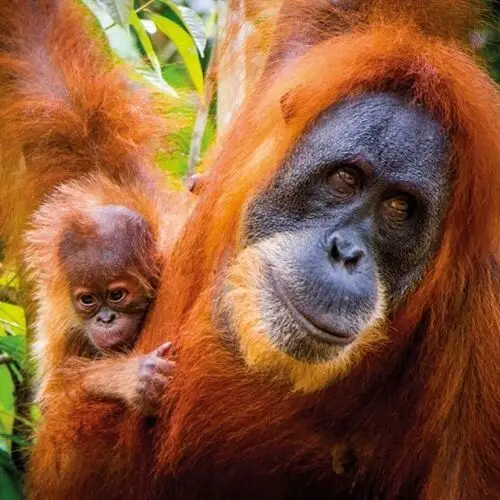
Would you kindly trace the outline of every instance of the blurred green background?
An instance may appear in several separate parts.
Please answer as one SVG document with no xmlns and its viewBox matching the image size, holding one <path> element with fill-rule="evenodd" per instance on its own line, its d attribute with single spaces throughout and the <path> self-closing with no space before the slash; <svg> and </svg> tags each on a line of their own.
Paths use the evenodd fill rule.
<svg viewBox="0 0 500 500">
<path fill-rule="evenodd" d="M 179 177 L 184 176 L 189 168 L 193 169 L 199 159 L 215 137 L 215 106 L 207 77 L 210 58 L 214 45 L 219 2 L 212 0 L 171 1 L 167 0 L 83 0 L 95 15 L 98 28 L 107 39 L 114 55 L 130 64 L 132 71 L 138 79 L 146 80 L 173 103 L 173 112 L 181 125 L 169 138 L 173 148 L 159 157 L 159 165 Z M 3 270 L 0 247 L 0 500 L 14 500 L 22 498 L 22 481 L 26 452 L 29 448 L 33 425 L 37 418 L 37 409 L 29 404 L 29 375 L 31 370 L 25 358 L 25 317 L 23 309 L 19 305 L 22 301 L 16 276 Z M 491 11 L 487 28 L 476 36 L 474 42 L 480 54 L 485 58 L 489 71 L 496 80 L 500 82 L 500 0 L 490 2 Z M 200 140 L 193 143 L 193 129 L 197 116 L 202 130 Z"/>
</svg>

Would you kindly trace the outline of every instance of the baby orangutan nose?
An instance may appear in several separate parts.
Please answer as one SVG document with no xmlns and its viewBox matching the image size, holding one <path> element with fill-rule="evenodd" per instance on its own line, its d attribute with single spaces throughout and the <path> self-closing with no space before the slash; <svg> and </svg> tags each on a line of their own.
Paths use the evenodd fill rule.
<svg viewBox="0 0 500 500">
<path fill-rule="evenodd" d="M 327 246 L 331 259 L 335 265 L 339 265 L 352 272 L 356 270 L 365 258 L 365 252 L 361 245 L 358 242 L 354 234 L 346 230 L 335 231 L 329 238 Z"/>
<path fill-rule="evenodd" d="M 108 308 L 102 308 L 100 312 L 98 314 L 96 318 L 96 322 L 105 325 L 110 325 L 115 321 L 116 317 L 116 313 L 110 309 Z"/>
</svg>

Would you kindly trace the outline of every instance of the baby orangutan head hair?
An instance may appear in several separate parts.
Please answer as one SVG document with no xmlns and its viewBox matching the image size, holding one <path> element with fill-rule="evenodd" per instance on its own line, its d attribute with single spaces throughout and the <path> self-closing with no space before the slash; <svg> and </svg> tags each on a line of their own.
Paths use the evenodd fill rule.
<svg viewBox="0 0 500 500">
<path fill-rule="evenodd" d="M 158 272 L 154 238 L 147 221 L 138 213 L 126 207 L 117 205 L 92 207 L 81 220 L 71 220 L 63 233 L 58 250 L 62 271 L 66 276 L 71 300 L 76 314 L 90 344 L 99 350 L 113 350 L 131 347 L 135 342 L 157 284 Z"/>
</svg>

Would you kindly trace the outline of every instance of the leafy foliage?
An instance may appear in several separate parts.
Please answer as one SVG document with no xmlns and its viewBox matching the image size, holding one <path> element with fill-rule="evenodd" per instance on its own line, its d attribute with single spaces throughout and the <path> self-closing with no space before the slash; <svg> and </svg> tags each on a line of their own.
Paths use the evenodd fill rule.
<svg viewBox="0 0 500 500">
<path fill-rule="evenodd" d="M 126 27 L 128 23 L 129 16 L 133 9 L 133 5 L 131 1 L 115 0 L 96 0 L 96 3 L 109 13 L 113 19 L 114 22 L 123 26 Z"/>
<path fill-rule="evenodd" d="M 486 61 L 489 70 L 494 79 L 498 82 L 500 82 L 500 1 L 491 1 L 491 14 L 488 25 L 484 32 L 478 35 L 478 41 L 482 46 L 482 54 Z"/>
<path fill-rule="evenodd" d="M 203 96 L 204 89 L 203 80 L 203 74 L 195 42 L 191 35 L 175 22 L 165 17 L 151 13 L 150 17 L 158 28 L 161 31 L 174 42 L 183 59 L 192 81 L 199 94 Z"/>
<path fill-rule="evenodd" d="M 14 464 L 12 457 L 17 452 L 22 452 L 23 448 L 29 445 L 23 437 L 16 432 L 15 414 L 17 390 L 24 382 L 25 372 L 23 368 L 25 364 L 25 322 L 22 308 L 5 302 L 0 302 L 0 497 L 4 500 L 16 500 L 22 498 L 22 476 Z M 4 277 L 1 283 L 4 287 L 10 286 L 12 280 Z"/>
<path fill-rule="evenodd" d="M 169 0 L 151 0 L 144 2 L 135 9 L 133 0 L 83 0 L 90 10 L 94 13 L 116 54 L 131 65 L 139 76 L 162 91 L 173 96 L 177 94 L 162 73 L 159 60 L 151 37 L 159 29 L 174 46 L 183 59 L 185 66 L 194 86 L 201 96 L 203 95 L 203 80 L 202 61 L 207 43 L 205 26 L 199 15 L 193 10 L 187 7 L 179 5 Z M 146 54 L 150 65 L 146 65 L 141 55 L 141 51 Z M 138 44 L 133 37 L 133 32 L 137 36 Z"/>
</svg>

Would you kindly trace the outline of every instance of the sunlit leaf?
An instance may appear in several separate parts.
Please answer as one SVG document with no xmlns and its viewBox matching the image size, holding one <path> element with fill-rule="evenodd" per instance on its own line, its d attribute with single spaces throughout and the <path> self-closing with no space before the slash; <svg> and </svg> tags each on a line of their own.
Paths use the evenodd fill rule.
<svg viewBox="0 0 500 500">
<path fill-rule="evenodd" d="M 153 21 L 145 19 L 142 19 L 140 20 L 145 29 L 148 34 L 154 34 L 158 31 L 157 30 L 156 26 Z"/>
<path fill-rule="evenodd" d="M 206 30 L 203 21 L 195 10 L 187 7 L 178 5 L 170 0 L 160 0 L 173 11 L 175 12 L 191 35 L 200 54 L 203 58 L 206 45 Z"/>
<path fill-rule="evenodd" d="M 140 42 L 150 61 L 155 72 L 161 80 L 162 78 L 163 80 L 160 64 L 157 57 L 150 39 L 141 21 L 134 10 L 130 14 L 130 21 L 138 36 Z"/>
<path fill-rule="evenodd" d="M 142 57 L 129 30 L 124 28 L 118 24 L 114 24 L 113 20 L 107 12 L 97 5 L 96 0 L 83 0 L 96 17 L 103 28 L 108 40 L 110 46 L 118 57 L 131 64 L 135 71 L 143 80 L 159 89 L 163 92 L 174 97 L 179 97 L 169 84 L 164 81 L 163 77 L 146 67 Z M 133 12 L 132 18 L 137 15 Z"/>
<path fill-rule="evenodd" d="M 4 410 L 0 406 L 0 415 L 4 414 L 5 415 L 14 418 L 22 423 L 26 426 L 30 428 L 35 428 L 35 424 L 28 419 L 20 415 L 16 415 L 15 416 L 13 412 L 8 412 Z"/>
<path fill-rule="evenodd" d="M 146 67 L 136 68 L 136 72 L 147 82 L 152 85 L 156 87 L 163 92 L 167 94 L 177 98 L 179 96 L 175 91 L 163 78 L 158 76 L 156 72 Z"/>
<path fill-rule="evenodd" d="M 110 15 L 114 22 L 124 27 L 128 27 L 130 13 L 133 9 L 133 0 L 95 0 L 96 3 Z"/>
<path fill-rule="evenodd" d="M 14 418 L 14 388 L 10 373 L 6 366 L 0 366 L 0 419 L 2 432 L 11 432 Z"/>
<path fill-rule="evenodd" d="M 12 334 L 21 335 L 25 334 L 25 323 L 24 312 L 21 307 L 6 303 L 0 301 L 0 327 Z"/>
<path fill-rule="evenodd" d="M 203 97 L 204 89 L 203 74 L 196 46 L 191 36 L 181 27 L 173 21 L 162 16 L 150 13 L 150 15 L 158 28 L 161 31 L 174 43 L 183 59 L 191 79 L 199 94 Z"/>
<path fill-rule="evenodd" d="M 9 441 L 3 438 L 0 438 L 0 451 L 9 452 L 10 452 L 11 447 L 10 443 L 10 439 Z M 0 420 L 0 430 L 4 430 L 4 425 L 1 419 Z"/>
<path fill-rule="evenodd" d="M 97 4 L 96 0 L 83 0 L 86 5 L 96 18 L 104 31 L 109 44 L 115 54 L 122 59 L 129 62 L 136 63 L 143 61 L 135 44 L 135 40 L 131 35 L 129 30 L 116 23 L 107 11 Z"/>
<path fill-rule="evenodd" d="M 0 277 L 0 286 L 3 286 L 18 287 L 19 283 L 19 278 L 17 274 L 8 272 L 4 272 Z"/>
</svg>

